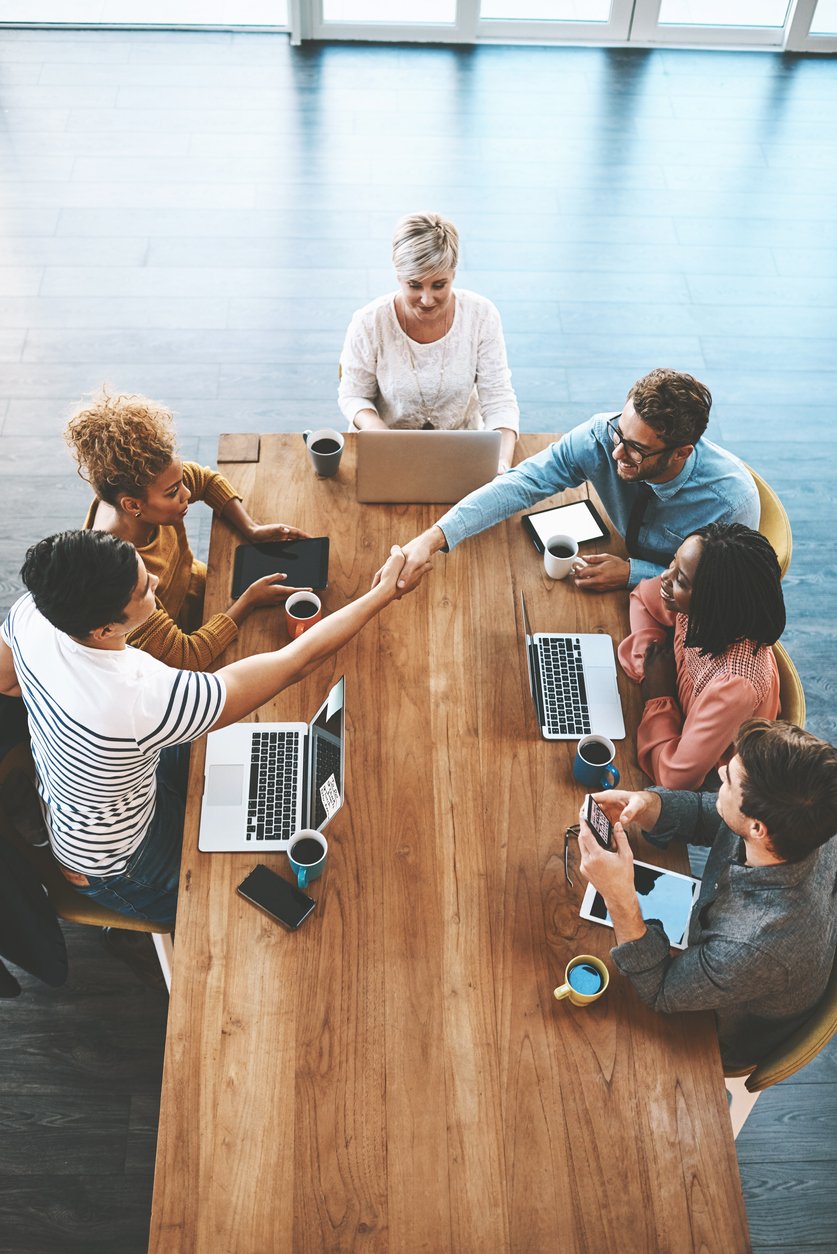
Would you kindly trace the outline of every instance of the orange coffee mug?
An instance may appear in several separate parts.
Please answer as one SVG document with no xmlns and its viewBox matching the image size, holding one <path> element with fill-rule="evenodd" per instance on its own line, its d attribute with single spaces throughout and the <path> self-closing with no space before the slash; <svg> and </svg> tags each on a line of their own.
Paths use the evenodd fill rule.
<svg viewBox="0 0 837 1254">
<path fill-rule="evenodd" d="M 313 592 L 299 591 L 288 597 L 285 602 L 285 617 L 288 633 L 292 640 L 297 638 L 306 630 L 322 619 L 322 605 L 320 600 Z"/>
</svg>

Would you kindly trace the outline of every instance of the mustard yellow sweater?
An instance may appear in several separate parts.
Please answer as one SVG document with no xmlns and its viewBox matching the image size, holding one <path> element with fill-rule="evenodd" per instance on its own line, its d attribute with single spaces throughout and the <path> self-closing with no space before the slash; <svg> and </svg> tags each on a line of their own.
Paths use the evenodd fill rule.
<svg viewBox="0 0 837 1254">
<path fill-rule="evenodd" d="M 129 635 L 128 643 L 177 668 L 198 671 L 205 670 L 237 636 L 238 628 L 234 621 L 224 613 L 215 614 L 201 626 L 206 575 L 206 566 L 195 559 L 190 548 L 183 521 L 173 525 L 157 527 L 148 544 L 137 549 L 148 571 L 159 578 L 156 594 L 157 608 L 143 625 Z M 183 481 L 190 491 L 192 501 L 204 501 L 219 514 L 232 499 L 240 499 L 234 488 L 221 474 L 192 462 L 183 462 Z M 99 501 L 92 502 L 84 524 L 85 529 L 93 528 Z"/>
</svg>

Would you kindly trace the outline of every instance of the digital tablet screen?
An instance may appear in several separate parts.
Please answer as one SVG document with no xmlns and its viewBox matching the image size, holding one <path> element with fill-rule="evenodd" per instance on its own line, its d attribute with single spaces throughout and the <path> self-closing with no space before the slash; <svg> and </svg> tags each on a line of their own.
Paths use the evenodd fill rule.
<svg viewBox="0 0 837 1254">
<path fill-rule="evenodd" d="M 319 590 L 325 588 L 328 582 L 328 567 L 329 541 L 327 537 L 318 537 L 281 542 L 240 545 L 236 551 L 234 562 L 232 596 L 237 599 L 254 582 L 265 575 L 283 573 L 287 576 L 286 582 L 288 586 Z"/>
<path fill-rule="evenodd" d="M 533 540 L 538 551 L 542 553 L 550 537 L 559 534 L 569 534 L 580 544 L 589 540 L 607 538 L 608 531 L 594 506 L 589 501 L 585 500 L 523 515 L 523 521 Z"/>
<path fill-rule="evenodd" d="M 700 887 L 699 879 L 640 862 L 634 861 L 634 877 L 642 918 L 659 919 L 673 947 L 683 949 L 687 947 L 689 918 Z M 581 917 L 610 926 L 612 922 L 603 899 L 590 883 L 587 888 L 580 912 Z"/>
</svg>

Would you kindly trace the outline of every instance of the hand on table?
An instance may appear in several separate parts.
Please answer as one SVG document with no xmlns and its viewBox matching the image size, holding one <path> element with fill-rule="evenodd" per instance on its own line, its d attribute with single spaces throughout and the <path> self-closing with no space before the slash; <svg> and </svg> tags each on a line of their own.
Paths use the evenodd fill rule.
<svg viewBox="0 0 837 1254">
<path fill-rule="evenodd" d="M 278 523 L 259 524 L 253 523 L 252 527 L 247 529 L 246 538 L 252 543 L 282 542 L 299 539 L 310 538 L 310 534 L 303 530 L 289 525 Z"/>
<path fill-rule="evenodd" d="M 630 562 L 610 554 L 591 554 L 585 558 L 583 562 L 573 567 L 572 573 L 576 586 L 585 591 L 599 592 L 626 587 L 630 574 Z"/>
<path fill-rule="evenodd" d="M 640 683 L 640 692 L 644 702 L 659 697 L 677 697 L 677 676 L 673 645 L 667 640 L 651 642 L 646 650 L 644 660 L 644 676 Z"/>
</svg>

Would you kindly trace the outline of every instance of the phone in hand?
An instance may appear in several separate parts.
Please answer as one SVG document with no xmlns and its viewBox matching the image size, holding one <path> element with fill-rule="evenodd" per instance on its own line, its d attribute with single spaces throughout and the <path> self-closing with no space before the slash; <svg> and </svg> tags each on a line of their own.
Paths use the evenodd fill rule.
<svg viewBox="0 0 837 1254">
<path fill-rule="evenodd" d="M 237 888 L 238 893 L 289 930 L 296 930 L 315 907 L 316 902 L 288 881 L 263 864 L 258 864 Z"/>
<path fill-rule="evenodd" d="M 602 809 L 589 793 L 585 798 L 583 813 L 584 818 L 590 827 L 598 843 L 605 849 L 611 852 L 615 851 L 615 843 L 613 839 L 613 826 Z"/>
</svg>

